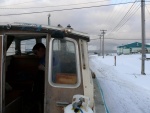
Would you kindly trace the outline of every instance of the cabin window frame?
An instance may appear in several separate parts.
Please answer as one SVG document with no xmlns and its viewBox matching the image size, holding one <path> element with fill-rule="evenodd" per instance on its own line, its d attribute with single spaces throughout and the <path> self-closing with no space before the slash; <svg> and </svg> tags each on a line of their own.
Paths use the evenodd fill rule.
<svg viewBox="0 0 150 113">
<path fill-rule="evenodd" d="M 75 84 L 64 84 L 54 83 L 52 80 L 52 70 L 51 72 L 52 68 L 52 60 L 53 52 L 52 54 L 53 50 L 53 46 L 52 48 L 54 40 L 57 40 L 55 38 L 51 38 L 49 45 L 49 49 L 50 47 L 49 51 L 49 55 L 48 68 L 48 81 L 51 86 L 59 88 L 76 88 L 80 86 L 81 82 L 81 74 L 80 67 L 79 52 L 79 46 L 76 40 L 75 39 L 71 39 L 67 37 L 66 37 L 62 39 L 65 39 L 63 40 L 69 41 L 74 43 L 75 47 L 75 51 L 76 55 L 75 54 L 76 60 L 76 68 L 77 74 L 76 72 L 77 76 L 77 83 Z"/>
<path fill-rule="evenodd" d="M 0 74 L 0 96 L 1 94 L 0 101 L 0 111 L 1 113 L 4 109 L 5 104 L 4 101 L 5 103 L 4 97 L 5 99 L 5 84 L 4 86 L 5 82 L 5 76 L 3 76 L 5 71 L 5 65 L 4 61 L 5 57 L 4 52 L 4 42 L 5 44 L 4 40 L 4 36 L 6 35 L 0 35 L 1 39 L 1 48 L 2 46 L 0 53 L 1 51 L 0 55 L 1 53 L 1 59 L 0 60 L 1 60 L 0 64 L 1 62 L 0 67 L 1 68 L 0 71 L 1 71 Z"/>
</svg>

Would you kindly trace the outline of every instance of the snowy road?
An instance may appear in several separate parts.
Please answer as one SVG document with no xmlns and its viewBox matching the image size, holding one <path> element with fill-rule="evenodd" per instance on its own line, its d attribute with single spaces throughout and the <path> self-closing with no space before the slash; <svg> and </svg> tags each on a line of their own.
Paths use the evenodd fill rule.
<svg viewBox="0 0 150 113">
<path fill-rule="evenodd" d="M 103 91 L 104 97 L 109 113 L 150 113 L 150 69 L 148 70 L 150 66 L 150 61 L 147 61 L 145 67 L 149 67 L 146 70 L 147 75 L 141 75 L 139 70 L 140 66 L 140 55 L 124 56 L 117 56 L 117 66 L 114 66 L 114 57 L 112 56 L 106 56 L 104 59 L 101 57 L 93 55 L 92 57 L 92 54 L 89 58 L 91 70 L 95 73 L 101 87 Z"/>
</svg>

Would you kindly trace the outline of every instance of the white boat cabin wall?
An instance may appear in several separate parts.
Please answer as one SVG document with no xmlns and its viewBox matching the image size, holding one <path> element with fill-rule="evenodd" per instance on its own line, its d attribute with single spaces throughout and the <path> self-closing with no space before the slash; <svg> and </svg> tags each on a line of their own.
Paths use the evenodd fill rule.
<svg viewBox="0 0 150 113">
<path fill-rule="evenodd" d="M 89 36 L 86 34 L 80 33 L 68 28 L 53 27 L 34 24 L 20 23 L 14 23 L 16 24 L 0 25 L 0 79 L 0 113 L 29 113 L 34 110 L 37 113 L 64 113 L 65 107 L 72 104 L 74 95 L 79 95 L 83 100 L 89 97 L 89 101 L 86 107 L 81 109 L 87 113 L 93 112 L 94 108 L 94 96 L 93 83 L 91 75 L 91 72 L 89 68 L 88 57 L 87 43 L 89 40 Z M 44 83 L 44 92 L 42 96 L 40 96 L 42 102 L 37 101 L 37 103 L 31 105 L 32 101 L 32 93 L 34 85 L 34 82 L 38 73 L 38 68 L 39 60 L 33 53 L 32 48 L 35 44 L 44 41 L 46 48 L 45 62 Z M 25 41 L 30 42 L 30 45 L 23 43 Z M 11 54 L 7 52 L 14 50 Z M 29 49 L 24 49 L 26 45 Z M 73 113 L 75 109 L 71 109 Z M 34 41 L 32 44 L 30 40 Z M 27 50 L 31 50 L 31 51 L 25 51 Z M 78 98 L 79 102 L 81 100 Z M 21 44 L 25 44 L 22 46 Z"/>
</svg>

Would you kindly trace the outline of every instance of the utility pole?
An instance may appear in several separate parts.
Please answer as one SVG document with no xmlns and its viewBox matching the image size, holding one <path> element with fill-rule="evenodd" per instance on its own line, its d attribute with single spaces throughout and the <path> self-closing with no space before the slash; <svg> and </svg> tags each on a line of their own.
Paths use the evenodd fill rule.
<svg viewBox="0 0 150 113">
<path fill-rule="evenodd" d="M 106 30 L 99 30 L 102 31 L 103 40 L 102 47 L 102 53 L 104 59 L 104 37 L 105 31 L 108 31 Z"/>
<path fill-rule="evenodd" d="M 101 39 L 102 35 L 98 35 L 100 36 L 100 45 L 99 56 L 101 56 Z"/>
<path fill-rule="evenodd" d="M 48 14 L 48 24 L 50 27 L 50 16 L 52 15 Z"/>
<path fill-rule="evenodd" d="M 141 24 L 142 28 L 142 58 L 141 62 L 142 60 L 141 65 L 141 74 L 144 75 L 145 75 L 145 57 L 146 59 L 145 52 L 145 0 L 141 0 L 141 22 L 142 26 Z"/>
</svg>

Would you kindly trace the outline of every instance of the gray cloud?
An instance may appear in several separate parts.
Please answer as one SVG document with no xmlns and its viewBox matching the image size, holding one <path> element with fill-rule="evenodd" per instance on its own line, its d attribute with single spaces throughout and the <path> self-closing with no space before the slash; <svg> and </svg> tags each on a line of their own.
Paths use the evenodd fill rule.
<svg viewBox="0 0 150 113">
<path fill-rule="evenodd" d="M 110 31 L 116 26 L 126 13 L 131 6 L 133 4 L 130 4 L 126 5 L 111 6 L 105 7 L 98 7 L 86 9 L 74 10 L 68 11 L 54 12 L 50 12 L 51 16 L 50 18 L 52 26 L 56 26 L 60 24 L 64 27 L 65 27 L 69 24 L 76 30 L 78 31 L 85 32 L 89 34 L 91 39 L 96 38 L 101 34 L 100 30 L 104 29 L 108 30 L 107 31 L 105 35 L 105 38 L 129 39 L 140 39 L 141 37 L 141 14 L 140 10 L 127 22 L 126 23 L 118 32 L 117 30 L 114 32 L 109 34 Z M 78 0 L 74 1 L 66 0 L 59 0 L 59 2 L 56 0 L 37 0 L 33 2 L 29 1 L 21 0 L 23 1 L 17 0 L 2 0 L 4 1 L 0 1 L 0 7 L 4 6 L 7 8 L 16 8 L 33 7 L 50 6 L 54 6 L 68 4 L 74 4 L 86 2 L 93 2 L 95 1 L 85 0 Z M 3 22 L 26 22 L 30 23 L 47 24 L 48 22 L 47 18 L 49 13 L 47 12 L 48 13 L 32 14 L 28 15 L 10 16 L 1 16 L 0 19 L 0 23 Z M 71 8 L 75 7 L 79 7 L 99 5 L 112 3 L 116 3 L 115 2 L 114 0 L 109 1 L 90 4 L 83 4 L 71 6 L 56 7 L 52 7 L 37 9 L 0 9 L 0 15 L 4 14 L 17 13 L 23 13 L 39 11 L 49 11 L 59 9 Z M 139 40 L 110 40 L 106 39 L 105 42 L 106 47 L 104 47 L 108 50 L 114 50 L 118 45 L 135 41 L 141 41 Z M 150 31 L 149 33 L 150 28 L 149 23 L 150 25 L 150 15 L 146 9 L 145 15 L 146 13 L 146 38 L 150 38 Z M 97 40 L 91 40 L 91 42 L 89 42 L 89 49 L 94 49 L 92 48 L 98 49 L 99 47 L 99 41 Z M 126 2 L 126 0 L 120 0 L 117 2 Z M 150 7 L 147 7 L 149 10 L 150 12 Z M 18 4 L 21 3 L 24 2 L 24 4 Z M 10 5 L 12 4 L 17 4 L 15 5 Z M 146 41 L 149 42 L 149 40 Z"/>
</svg>

